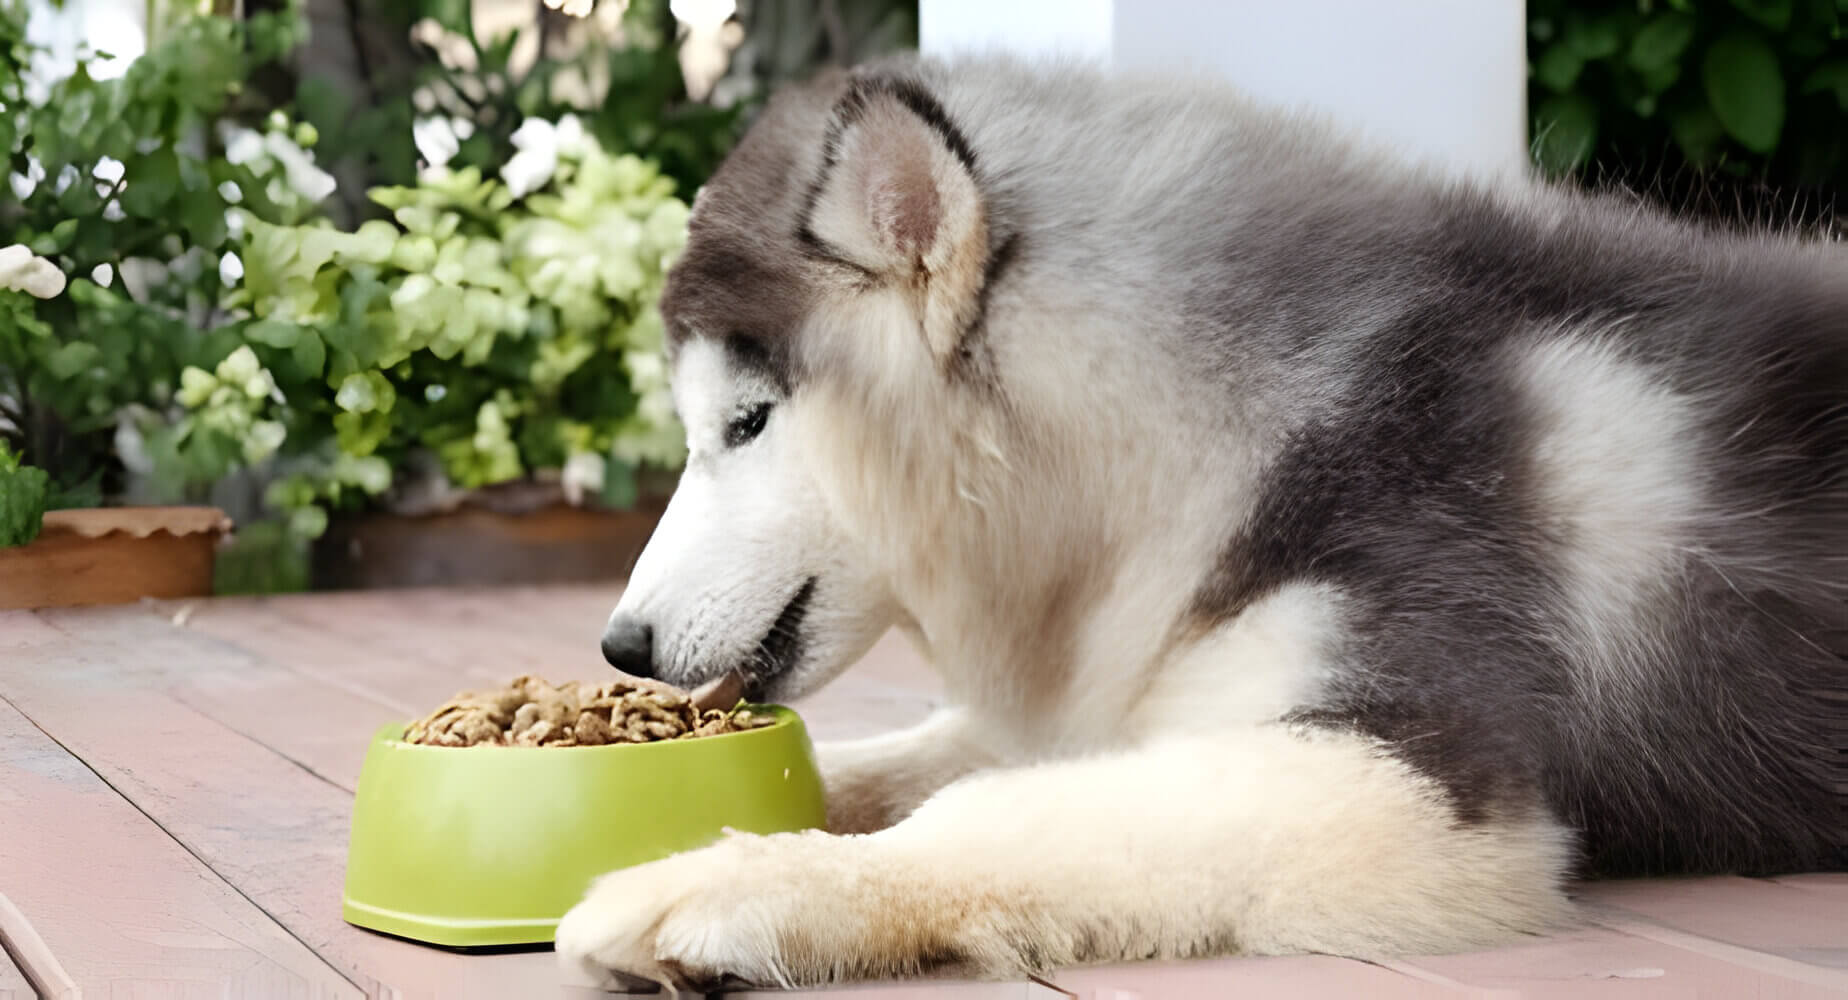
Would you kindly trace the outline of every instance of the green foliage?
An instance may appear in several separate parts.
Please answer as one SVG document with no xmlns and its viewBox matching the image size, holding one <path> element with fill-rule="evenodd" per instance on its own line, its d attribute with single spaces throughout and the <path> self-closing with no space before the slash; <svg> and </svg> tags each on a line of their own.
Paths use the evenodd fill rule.
<svg viewBox="0 0 1848 1000">
<path fill-rule="evenodd" d="M 0 307 L 0 433 L 64 490 L 116 492 L 127 475 L 116 452 L 118 423 L 125 412 L 139 412 L 157 426 L 187 365 L 216 366 L 238 344 L 238 328 L 219 311 L 220 257 L 231 239 L 226 211 L 234 204 L 251 217 L 294 222 L 312 209 L 286 182 L 298 171 L 265 154 L 259 136 L 243 141 L 247 155 L 235 158 L 217 150 L 213 127 L 223 123 L 247 76 L 294 46 L 301 34 L 293 11 L 237 20 L 193 15 L 171 24 L 166 37 L 113 80 L 94 80 L 85 63 L 42 95 L 28 93 L 27 67 L 34 53 L 25 40 L 25 12 L 22 0 L 0 0 L 0 150 L 16 201 L 0 203 L 0 246 L 20 242 L 53 262 L 70 280 L 64 293 L 42 301 L 7 295 Z M 175 490 L 210 482 L 229 468 L 236 450 L 210 436 L 170 435 L 158 445 L 168 449 Z"/>
<path fill-rule="evenodd" d="M 527 102 L 528 113 L 547 119 L 574 112 L 582 118 L 586 127 L 606 148 L 628 150 L 659 164 L 663 173 L 675 181 L 678 190 L 691 193 L 716 169 L 737 139 L 742 118 L 754 105 L 746 100 L 725 108 L 688 100 L 674 46 L 593 48 L 584 59 L 600 59 L 609 81 L 601 100 L 580 102 L 537 95 Z"/>
<path fill-rule="evenodd" d="M 461 68 L 445 63 L 426 47 L 393 77 L 370 80 L 377 104 L 356 108 L 333 81 L 312 77 L 301 80 L 294 96 L 300 113 L 322 133 L 321 151 L 328 162 L 358 162 L 377 185 L 415 184 L 418 159 L 412 140 L 414 121 L 434 116 L 467 122 L 468 133 L 448 167 L 493 170 L 515 153 L 511 135 L 527 118 L 554 120 L 573 113 L 606 149 L 628 152 L 652 162 L 684 192 L 696 191 L 731 148 L 750 102 L 723 108 L 688 99 L 672 34 L 663 36 L 650 21 L 665 14 L 665 5 L 636 1 L 624 16 L 622 44 L 593 39 L 567 58 L 550 57 L 516 68 L 513 57 L 521 32 L 495 38 L 478 38 L 466 0 L 387 0 L 367 7 L 366 16 L 383 33 L 403 37 L 418 23 L 430 19 L 448 30 L 469 53 Z"/>
<path fill-rule="evenodd" d="M 311 581 L 309 552 L 303 536 L 290 530 L 288 521 L 271 519 L 239 526 L 234 543 L 221 551 L 215 563 L 213 584 L 216 592 L 221 595 L 264 594 L 307 590 Z"/>
<path fill-rule="evenodd" d="M 1826 192 L 1848 191 L 1848 0 L 1529 0 L 1530 99 L 1536 161 L 1551 174 L 1578 172 L 1593 164 L 1618 175 L 1637 174 L 1646 185 L 1682 172 L 1758 180 L 1780 187 Z"/>
<path fill-rule="evenodd" d="M 19 457 L 0 440 L 0 548 L 22 545 L 32 541 L 39 533 L 43 515 L 49 500 L 49 479 L 44 470 L 21 464 Z"/>
<path fill-rule="evenodd" d="M 182 374 L 183 426 L 245 442 L 247 462 L 277 450 L 288 471 L 266 497 L 301 535 L 318 535 L 331 511 L 375 504 L 418 452 L 434 456 L 450 486 L 470 489 L 570 468 L 620 501 L 639 464 L 678 467 L 684 445 L 666 392 L 657 301 L 665 270 L 684 239 L 687 207 L 673 195 L 674 182 L 640 157 L 607 153 L 568 119 L 557 126 L 529 120 L 530 150 L 506 166 L 537 188 L 524 195 L 475 168 L 426 170 L 416 185 L 372 192 L 393 221 L 371 220 L 346 233 L 319 222 L 285 226 L 250 218 L 242 250 L 246 275 L 229 301 L 254 317 L 238 330 L 245 342 L 213 371 L 191 367 Z"/>
</svg>

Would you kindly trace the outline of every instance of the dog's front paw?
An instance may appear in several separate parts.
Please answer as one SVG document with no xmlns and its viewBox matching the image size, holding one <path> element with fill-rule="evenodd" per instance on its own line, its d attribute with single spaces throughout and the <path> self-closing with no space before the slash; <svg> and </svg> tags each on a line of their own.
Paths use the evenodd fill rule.
<svg viewBox="0 0 1848 1000">
<path fill-rule="evenodd" d="M 554 942 L 561 964 L 607 988 L 625 986 L 624 976 L 648 980 L 672 990 L 709 991 L 728 978 L 764 986 L 791 986 L 793 976 L 783 956 L 786 933 L 800 904 L 790 866 L 779 859 L 825 847 L 822 833 L 765 837 L 737 834 L 712 846 L 603 876 L 559 923 Z"/>
</svg>

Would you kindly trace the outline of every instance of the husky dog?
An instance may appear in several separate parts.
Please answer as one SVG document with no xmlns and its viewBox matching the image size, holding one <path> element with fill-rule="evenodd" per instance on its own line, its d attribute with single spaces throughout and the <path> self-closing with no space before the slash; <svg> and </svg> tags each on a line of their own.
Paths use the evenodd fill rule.
<svg viewBox="0 0 1848 1000">
<path fill-rule="evenodd" d="M 604 633 L 604 653 L 620 669 L 689 686 L 741 668 L 756 699 L 791 700 L 830 680 L 896 625 L 941 673 L 947 705 L 913 730 L 820 750 L 831 831 L 726 837 L 708 847 L 603 877 L 557 928 L 567 966 L 694 987 L 732 979 L 781 986 L 930 973 L 1012 978 L 1081 963 L 1303 951 L 1373 958 L 1491 946 L 1568 921 L 1566 880 L 1584 874 L 1840 869 L 1848 856 L 1848 262 L 1841 246 L 1698 229 L 1621 201 L 1520 182 L 1470 182 L 1394 166 L 1325 126 L 1255 107 L 1218 86 L 984 57 L 948 63 L 907 56 L 782 92 L 700 194 L 663 298 L 676 405 L 691 447 L 683 479 Z"/>
</svg>

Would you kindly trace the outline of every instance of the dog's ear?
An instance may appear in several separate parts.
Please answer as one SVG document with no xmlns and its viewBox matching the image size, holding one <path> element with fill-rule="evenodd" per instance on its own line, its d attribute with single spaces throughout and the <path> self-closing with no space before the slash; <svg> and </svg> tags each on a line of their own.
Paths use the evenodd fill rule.
<svg viewBox="0 0 1848 1000">
<path fill-rule="evenodd" d="M 837 105 L 822 174 L 813 193 L 803 237 L 819 250 L 879 279 L 903 284 L 916 298 L 924 338 L 939 363 L 951 356 L 978 307 L 989 253 L 985 206 L 976 180 L 974 155 L 935 99 L 917 85 L 903 81 L 864 79 L 854 81 Z"/>
</svg>

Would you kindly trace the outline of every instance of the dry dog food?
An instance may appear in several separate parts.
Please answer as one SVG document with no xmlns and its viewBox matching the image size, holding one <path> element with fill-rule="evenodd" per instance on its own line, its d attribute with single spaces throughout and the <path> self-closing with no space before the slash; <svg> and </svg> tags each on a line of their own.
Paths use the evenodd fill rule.
<svg viewBox="0 0 1848 1000">
<path fill-rule="evenodd" d="M 740 685 L 731 681 L 710 685 L 694 694 L 664 684 L 619 678 L 596 684 L 569 681 L 556 686 L 536 677 L 520 676 L 500 690 L 463 692 L 405 731 L 404 742 L 455 747 L 486 745 L 549 746 L 586 746 L 693 738 L 743 731 L 771 724 L 774 718 L 737 707 Z"/>
</svg>

